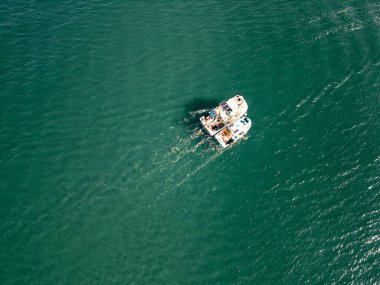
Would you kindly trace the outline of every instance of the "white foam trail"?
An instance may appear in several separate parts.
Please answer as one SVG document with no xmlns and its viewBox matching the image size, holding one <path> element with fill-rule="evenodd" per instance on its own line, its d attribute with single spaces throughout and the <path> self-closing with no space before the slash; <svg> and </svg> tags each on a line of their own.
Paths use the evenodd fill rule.
<svg viewBox="0 0 380 285">
<path fill-rule="evenodd" d="M 200 109 L 198 110 L 189 112 L 192 117 L 195 117 L 197 115 L 208 112 L 210 110 L 206 109 Z"/>
<path fill-rule="evenodd" d="M 323 91 L 317 96 L 313 99 L 313 104 L 320 100 L 321 97 L 327 93 L 325 92 L 329 89 L 327 88 L 330 88 L 331 84 L 328 84 L 328 85 L 324 87 Z"/>
<path fill-rule="evenodd" d="M 320 40 L 330 35 L 333 35 L 341 33 L 347 33 L 356 31 L 362 29 L 364 26 L 361 20 L 357 18 L 356 11 L 351 7 L 347 7 L 336 11 L 328 12 L 330 13 L 325 13 L 318 17 L 316 17 L 308 21 L 309 26 L 313 29 L 320 31 L 319 33 L 314 36 L 314 41 Z M 334 25 L 334 27 L 327 29 L 323 30 L 323 24 L 326 20 L 331 21 Z M 322 28 L 322 31 L 319 30 Z"/>
<path fill-rule="evenodd" d="M 194 175 L 218 157 L 224 152 L 222 151 L 220 151 L 207 160 L 193 171 L 187 174 L 185 178 L 183 179 L 173 187 L 171 189 L 161 192 L 152 203 L 151 205 L 148 205 L 148 208 L 153 205 L 164 195 L 175 190 L 182 185 L 188 179 Z"/>
</svg>

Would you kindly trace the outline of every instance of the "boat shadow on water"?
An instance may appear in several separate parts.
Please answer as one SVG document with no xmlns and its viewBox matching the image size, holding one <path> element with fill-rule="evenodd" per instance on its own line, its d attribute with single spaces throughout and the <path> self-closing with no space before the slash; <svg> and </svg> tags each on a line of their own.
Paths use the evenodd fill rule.
<svg viewBox="0 0 380 285">
<path fill-rule="evenodd" d="M 205 114 L 211 109 L 218 105 L 219 101 L 216 99 L 215 99 L 196 98 L 186 104 L 184 110 L 185 112 L 182 118 L 182 123 L 186 128 L 187 130 L 192 131 L 196 128 L 202 129 L 203 130 L 200 123 L 199 118 Z"/>
</svg>

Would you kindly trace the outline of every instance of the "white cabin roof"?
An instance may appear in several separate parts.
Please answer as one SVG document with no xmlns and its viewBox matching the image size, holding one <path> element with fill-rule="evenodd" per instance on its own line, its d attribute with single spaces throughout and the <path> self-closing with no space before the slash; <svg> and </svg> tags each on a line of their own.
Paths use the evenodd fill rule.
<svg viewBox="0 0 380 285">
<path fill-rule="evenodd" d="M 237 95 L 232 98 L 227 101 L 228 102 L 223 102 L 219 105 L 220 115 L 224 121 L 230 121 L 230 118 L 235 118 L 237 119 L 246 114 L 247 110 L 248 110 L 248 106 L 243 96 Z"/>
</svg>

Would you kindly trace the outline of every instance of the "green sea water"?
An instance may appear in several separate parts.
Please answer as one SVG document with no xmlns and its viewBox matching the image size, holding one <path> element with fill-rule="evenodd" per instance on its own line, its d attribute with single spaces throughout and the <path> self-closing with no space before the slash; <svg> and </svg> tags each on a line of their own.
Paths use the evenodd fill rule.
<svg viewBox="0 0 380 285">
<path fill-rule="evenodd" d="M 380 5 L 378 1 L 71 1 L 5 1 L 0 2 L 0 284 L 380 284 Z M 248 115 L 254 122 L 247 138 L 225 151 L 199 129 L 199 117 L 208 109 L 237 94 L 243 95 L 249 104 Z"/>
</svg>

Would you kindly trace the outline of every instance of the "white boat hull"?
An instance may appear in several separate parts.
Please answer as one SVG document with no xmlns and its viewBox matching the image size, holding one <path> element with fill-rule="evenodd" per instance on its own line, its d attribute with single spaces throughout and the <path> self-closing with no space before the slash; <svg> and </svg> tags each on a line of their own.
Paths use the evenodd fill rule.
<svg viewBox="0 0 380 285">
<path fill-rule="evenodd" d="M 201 117 L 200 121 L 202 125 L 205 130 L 210 136 L 214 136 L 222 130 L 228 125 L 236 121 L 246 114 L 247 110 L 248 110 L 248 106 L 246 102 L 242 96 L 237 95 L 226 101 L 220 103 L 220 105 L 211 110 L 207 115 Z"/>
<path fill-rule="evenodd" d="M 251 126 L 251 121 L 248 117 L 243 117 L 231 124 L 226 127 L 218 133 L 215 136 L 215 138 L 223 148 L 225 148 L 235 143 L 239 140 L 246 135 Z"/>
</svg>

